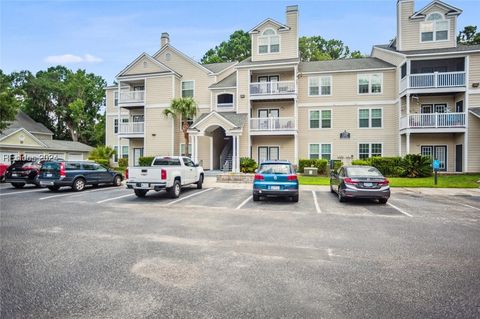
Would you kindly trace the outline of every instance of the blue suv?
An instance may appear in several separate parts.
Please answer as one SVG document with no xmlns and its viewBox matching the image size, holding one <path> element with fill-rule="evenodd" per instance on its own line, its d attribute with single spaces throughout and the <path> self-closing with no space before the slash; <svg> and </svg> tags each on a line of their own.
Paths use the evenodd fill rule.
<svg viewBox="0 0 480 319">
<path fill-rule="evenodd" d="M 253 184 L 253 201 L 259 201 L 262 196 L 273 196 L 290 197 L 294 202 L 298 202 L 299 198 L 299 185 L 297 176 L 291 163 L 287 161 L 266 161 L 261 163 L 256 172 Z"/>
</svg>

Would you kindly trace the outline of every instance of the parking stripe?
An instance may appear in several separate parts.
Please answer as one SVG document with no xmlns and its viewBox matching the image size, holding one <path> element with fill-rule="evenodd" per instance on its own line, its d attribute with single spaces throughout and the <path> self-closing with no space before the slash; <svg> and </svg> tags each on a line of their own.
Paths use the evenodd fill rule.
<svg viewBox="0 0 480 319">
<path fill-rule="evenodd" d="M 102 189 L 98 189 L 88 190 L 80 192 L 70 192 L 61 194 L 53 195 L 41 198 L 38 200 L 43 200 L 60 197 L 69 196 L 81 195 L 87 193 L 101 191 L 115 190 L 119 190 L 120 189 L 103 188 Z"/>
<path fill-rule="evenodd" d="M 99 204 L 110 201 L 117 200 L 115 199 L 120 199 L 126 197 L 133 196 L 136 194 L 132 193 L 130 194 L 124 195 L 116 197 L 104 199 L 104 200 L 97 201 L 96 203 Z"/>
<path fill-rule="evenodd" d="M 34 190 L 30 190 L 24 191 L 20 190 L 15 192 L 4 193 L 0 193 L 0 196 L 17 195 L 27 193 L 43 191 L 46 191 L 46 189 L 36 189 Z"/>
<path fill-rule="evenodd" d="M 317 214 L 318 213 L 322 213 L 322 212 L 319 206 L 317 199 L 316 192 L 312 190 L 313 198 Z"/>
<path fill-rule="evenodd" d="M 183 197 L 180 198 L 171 202 L 168 203 L 164 206 L 169 206 L 174 204 L 176 203 L 192 197 L 199 195 L 208 191 L 214 190 L 212 189 L 214 188 L 209 188 L 202 191 L 194 193 L 190 195 Z"/>
<path fill-rule="evenodd" d="M 239 205 L 234 209 L 238 210 L 240 209 L 253 198 L 253 195 L 251 195 L 246 199 Z"/>
<path fill-rule="evenodd" d="M 474 209 L 480 211 L 480 208 L 475 207 L 467 204 L 462 204 L 463 206 Z"/>
<path fill-rule="evenodd" d="M 400 212 L 401 213 L 409 217 L 413 217 L 412 215 L 406 212 L 394 205 L 389 202 L 387 202 L 387 206 L 388 205 L 393 208 Z"/>
</svg>

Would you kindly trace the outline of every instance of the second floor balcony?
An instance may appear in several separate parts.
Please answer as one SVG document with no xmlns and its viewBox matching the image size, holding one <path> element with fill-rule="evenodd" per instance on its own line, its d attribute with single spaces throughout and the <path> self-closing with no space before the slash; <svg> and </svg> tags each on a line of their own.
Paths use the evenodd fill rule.
<svg viewBox="0 0 480 319">
<path fill-rule="evenodd" d="M 117 93 L 116 96 L 116 105 L 118 104 L 119 106 L 124 107 L 133 107 L 144 106 L 145 98 L 145 91 L 121 91 L 119 95 Z"/>
<path fill-rule="evenodd" d="M 464 71 L 460 71 L 456 72 L 439 72 L 420 74 L 414 74 L 408 75 L 401 80 L 400 85 L 400 91 L 407 89 L 418 89 L 439 88 L 443 88 L 464 87 L 466 82 L 466 75 Z"/>
<path fill-rule="evenodd" d="M 125 138 L 132 137 L 132 138 L 139 137 L 143 137 L 144 135 L 144 122 L 129 122 L 127 123 L 120 123 L 119 127 L 118 134 Z"/>
<path fill-rule="evenodd" d="M 466 127 L 466 114 L 463 112 L 452 112 L 448 113 L 426 113 L 405 115 L 401 117 L 400 122 L 400 130 L 405 130 L 409 129 L 415 131 L 421 131 L 426 129 L 435 131 L 439 132 L 459 129 L 462 130 Z"/>
<path fill-rule="evenodd" d="M 250 83 L 250 99 L 270 99 L 293 98 L 296 94 L 296 86 L 295 81 L 273 81 L 271 82 L 256 82 Z"/>
<path fill-rule="evenodd" d="M 294 117 L 271 117 L 267 118 L 251 118 L 250 123 L 250 129 L 251 135 L 283 135 L 294 134 L 296 131 L 296 125 Z"/>
</svg>

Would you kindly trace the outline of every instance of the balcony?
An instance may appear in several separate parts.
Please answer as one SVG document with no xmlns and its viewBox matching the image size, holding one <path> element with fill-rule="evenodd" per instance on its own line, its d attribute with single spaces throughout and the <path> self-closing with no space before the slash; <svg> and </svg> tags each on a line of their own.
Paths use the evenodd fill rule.
<svg viewBox="0 0 480 319">
<path fill-rule="evenodd" d="M 292 117 L 272 117 L 268 118 L 251 118 L 250 123 L 250 129 L 251 135 L 288 135 L 296 133 L 296 128 L 295 119 Z"/>
<path fill-rule="evenodd" d="M 437 113 L 415 114 L 406 115 L 401 117 L 400 122 L 400 130 L 410 130 L 420 132 L 424 131 L 433 132 L 451 132 L 464 131 L 466 124 L 466 117 L 465 113 L 461 112 L 455 113 Z"/>
<path fill-rule="evenodd" d="M 119 97 L 118 104 L 122 107 L 129 107 L 144 106 L 145 92 L 143 91 L 121 91 Z"/>
<path fill-rule="evenodd" d="M 458 71 L 456 72 L 440 72 L 430 73 L 412 74 L 408 75 L 401 80 L 400 85 L 400 92 L 401 92 L 407 89 L 427 89 L 450 88 L 456 88 L 465 86 L 465 80 L 466 76 L 464 71 Z"/>
<path fill-rule="evenodd" d="M 289 99 L 293 98 L 296 94 L 296 88 L 295 81 L 276 81 L 274 82 L 256 82 L 250 84 L 250 99 L 260 100 L 263 99 L 280 99 L 285 98 Z"/>
<path fill-rule="evenodd" d="M 143 137 L 144 135 L 144 122 L 130 122 L 128 123 L 122 123 L 119 125 L 119 129 L 118 134 L 125 138 L 129 138 L 129 137 L 133 138 L 138 137 Z"/>
</svg>

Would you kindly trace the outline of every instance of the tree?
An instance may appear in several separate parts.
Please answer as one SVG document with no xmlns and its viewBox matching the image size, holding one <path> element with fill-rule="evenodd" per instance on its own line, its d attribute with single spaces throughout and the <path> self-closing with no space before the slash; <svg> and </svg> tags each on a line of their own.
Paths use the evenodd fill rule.
<svg viewBox="0 0 480 319">
<path fill-rule="evenodd" d="M 112 148 L 108 146 L 100 145 L 93 149 L 89 154 L 88 159 L 104 165 L 109 165 L 110 163 L 111 158 L 116 154 L 116 151 Z"/>
<path fill-rule="evenodd" d="M 207 51 L 202 58 L 201 62 L 206 64 L 210 63 L 225 62 L 241 61 L 251 56 L 251 44 L 250 35 L 246 32 L 242 30 L 238 30 L 231 34 L 228 41 L 224 41 L 214 48 Z"/>
<path fill-rule="evenodd" d="M 463 31 L 460 31 L 457 37 L 458 42 L 462 44 L 469 45 L 480 44 L 480 33 L 477 33 L 477 26 L 469 25 L 471 26 L 466 26 Z"/>
<path fill-rule="evenodd" d="M 15 89 L 12 84 L 13 80 L 12 76 L 4 74 L 2 70 L 0 70 L 0 133 L 8 126 L 9 122 L 14 120 L 18 111 L 20 104 L 17 98 Z"/>
<path fill-rule="evenodd" d="M 165 109 L 163 113 L 166 117 L 170 116 L 175 119 L 181 116 L 181 128 L 184 135 L 185 141 L 185 148 L 186 156 L 189 156 L 189 137 L 188 130 L 190 126 L 189 123 L 189 119 L 193 118 L 197 113 L 197 105 L 196 101 L 192 98 L 188 97 L 189 98 L 177 98 L 172 100 L 169 108 Z"/>
</svg>

